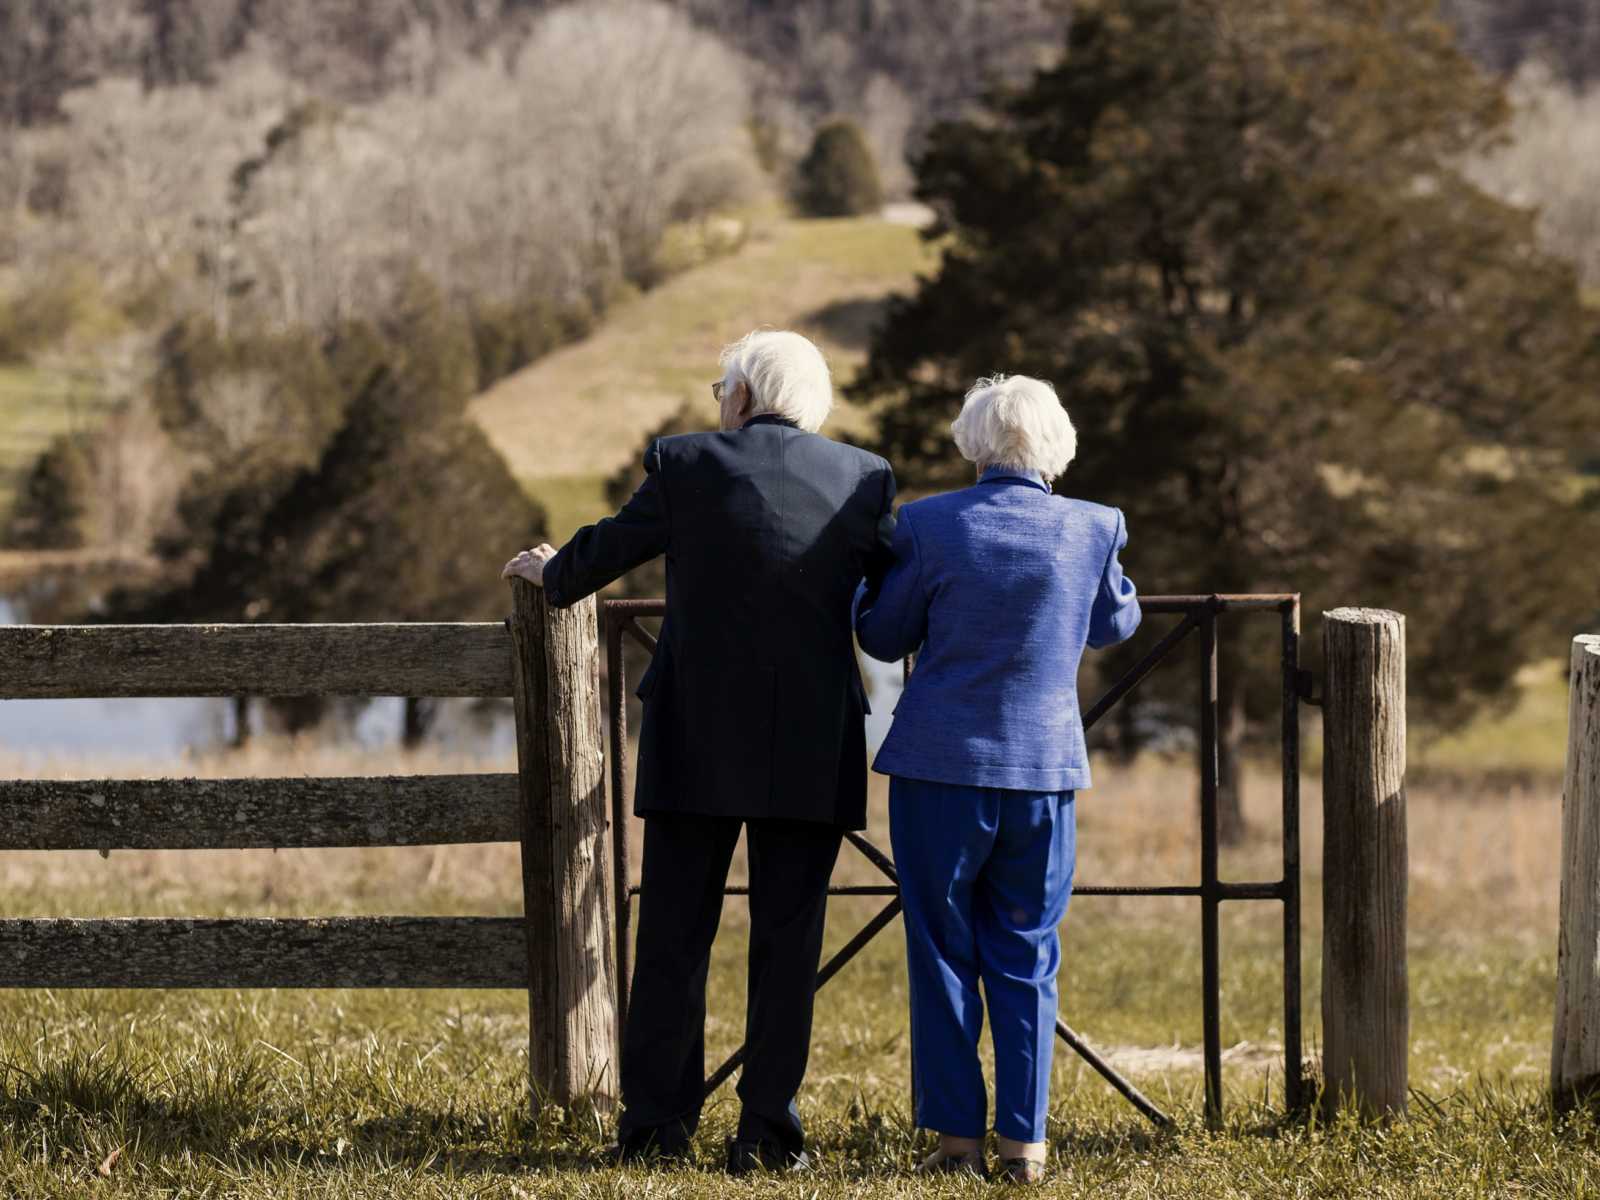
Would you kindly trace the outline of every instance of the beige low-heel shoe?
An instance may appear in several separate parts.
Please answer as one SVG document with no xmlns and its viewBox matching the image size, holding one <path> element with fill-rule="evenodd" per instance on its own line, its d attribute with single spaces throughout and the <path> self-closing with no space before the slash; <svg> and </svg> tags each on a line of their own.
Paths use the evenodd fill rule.
<svg viewBox="0 0 1600 1200">
<path fill-rule="evenodd" d="M 917 1174 L 925 1175 L 944 1174 L 967 1174 L 982 1179 L 989 1178 L 987 1167 L 981 1151 L 977 1150 L 961 1154 L 949 1154 L 941 1150 L 936 1150 L 915 1169 Z"/>
<path fill-rule="evenodd" d="M 1042 1184 L 1045 1178 L 1045 1162 L 1028 1158 L 1011 1158 L 1002 1160 L 1000 1164 L 1000 1177 L 1007 1182 L 1028 1185 Z"/>
</svg>

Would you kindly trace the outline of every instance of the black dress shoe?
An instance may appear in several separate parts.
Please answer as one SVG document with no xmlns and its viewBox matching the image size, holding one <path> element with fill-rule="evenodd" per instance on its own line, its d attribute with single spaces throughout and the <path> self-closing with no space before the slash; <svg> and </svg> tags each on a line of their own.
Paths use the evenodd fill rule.
<svg viewBox="0 0 1600 1200">
<path fill-rule="evenodd" d="M 733 1176 L 743 1176 L 758 1172 L 807 1172 L 812 1165 L 808 1155 L 803 1151 L 791 1152 L 768 1142 L 742 1141 L 731 1137 L 727 1143 L 726 1172 Z"/>
<path fill-rule="evenodd" d="M 618 1142 L 606 1147 L 603 1152 L 603 1160 L 607 1166 L 626 1167 L 661 1165 L 676 1165 L 688 1161 L 690 1154 L 688 1145 L 664 1145 L 654 1139 Z"/>
</svg>

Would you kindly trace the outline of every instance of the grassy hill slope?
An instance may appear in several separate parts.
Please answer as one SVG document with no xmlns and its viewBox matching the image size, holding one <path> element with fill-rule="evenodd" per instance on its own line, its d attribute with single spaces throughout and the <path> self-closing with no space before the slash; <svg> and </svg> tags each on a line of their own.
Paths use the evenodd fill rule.
<svg viewBox="0 0 1600 1200">
<path fill-rule="evenodd" d="M 474 401 L 473 412 L 520 480 L 552 513 L 551 541 L 559 543 L 580 525 L 604 513 L 603 480 L 639 452 L 644 436 L 685 403 L 703 408 L 709 421 L 715 416 L 709 385 L 718 376 L 717 353 L 726 343 L 757 327 L 796 328 L 823 346 L 839 383 L 847 382 L 864 359 L 869 331 L 888 294 L 909 288 L 917 272 L 931 267 L 933 258 L 913 228 L 873 217 L 829 220 L 770 219 L 758 225 L 740 252 L 684 273 L 656 289 L 611 310 L 595 335 L 549 356 L 501 382 Z M 842 407 L 829 422 L 831 432 L 859 428 L 860 415 Z"/>
</svg>

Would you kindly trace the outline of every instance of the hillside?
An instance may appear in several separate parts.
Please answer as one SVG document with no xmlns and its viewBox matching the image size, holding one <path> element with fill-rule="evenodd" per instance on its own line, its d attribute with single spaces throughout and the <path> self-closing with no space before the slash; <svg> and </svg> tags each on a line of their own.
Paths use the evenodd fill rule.
<svg viewBox="0 0 1600 1200">
<path fill-rule="evenodd" d="M 685 403 L 704 409 L 708 421 L 715 417 L 709 386 L 718 376 L 717 355 L 723 345 L 757 326 L 794 328 L 816 339 L 828 356 L 838 383 L 847 382 L 863 361 L 871 324 L 889 293 L 907 288 L 933 258 L 913 227 L 878 218 L 815 220 L 772 218 L 759 223 L 741 251 L 688 272 L 609 311 L 603 325 L 589 338 L 552 354 L 504 380 L 474 401 L 472 412 L 523 483 L 552 512 L 551 540 L 557 542 L 604 511 L 603 480 L 639 452 L 643 437 Z M 841 408 L 829 423 L 831 433 L 859 428 L 859 415 Z"/>
</svg>

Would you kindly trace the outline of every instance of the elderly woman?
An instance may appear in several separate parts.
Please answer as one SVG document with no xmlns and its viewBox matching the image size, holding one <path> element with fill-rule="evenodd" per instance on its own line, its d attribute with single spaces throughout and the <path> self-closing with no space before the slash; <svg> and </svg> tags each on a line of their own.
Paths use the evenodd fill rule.
<svg viewBox="0 0 1600 1200">
<path fill-rule="evenodd" d="M 1075 456 L 1076 432 L 1050 384 L 1016 375 L 978 381 L 951 428 L 961 454 L 977 465 L 976 485 L 903 506 L 893 540 L 895 562 L 877 591 L 865 586 L 858 602 L 856 629 L 865 652 L 887 662 L 918 651 L 916 664 L 874 767 L 890 777 L 890 827 L 904 903 L 917 1123 L 941 1133 L 941 1146 L 922 1169 L 984 1172 L 981 1141 L 987 1131 L 987 1098 L 977 1050 L 984 1015 L 977 984 L 983 981 L 996 1057 L 995 1127 L 1004 1172 L 1018 1182 L 1043 1178 L 1046 1118 L 1057 1006 L 1058 930 L 1070 897 L 1075 855 L 1075 792 L 1091 785 L 1075 680 L 1082 652 L 1129 638 L 1141 620 L 1134 587 L 1118 563 L 1127 535 L 1120 510 L 1052 495 L 1051 483 Z"/>
</svg>

